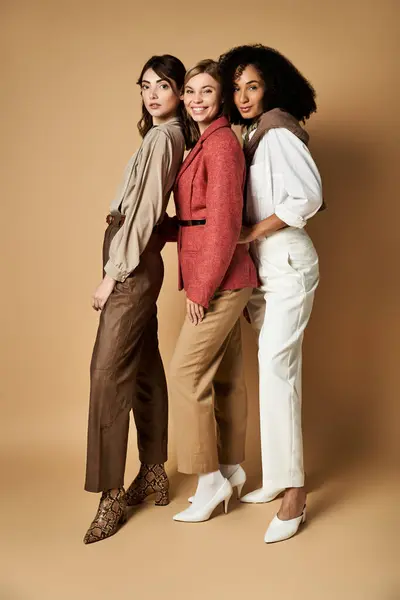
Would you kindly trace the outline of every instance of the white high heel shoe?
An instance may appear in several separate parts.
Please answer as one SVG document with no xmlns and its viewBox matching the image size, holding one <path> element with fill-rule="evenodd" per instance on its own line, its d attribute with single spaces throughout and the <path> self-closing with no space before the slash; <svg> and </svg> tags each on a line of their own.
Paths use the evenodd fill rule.
<svg viewBox="0 0 400 600">
<path fill-rule="evenodd" d="M 272 543 L 288 539 L 294 536 L 297 532 L 301 524 L 305 523 L 306 519 L 306 507 L 305 505 L 302 514 L 298 517 L 288 520 L 280 520 L 277 515 L 272 520 L 266 532 L 264 539 L 265 543 Z"/>
<path fill-rule="evenodd" d="M 239 500 L 242 490 L 247 478 L 246 474 L 243 468 L 239 465 L 238 469 L 228 478 L 227 478 L 232 487 L 233 488 L 237 487 L 237 496 Z M 191 503 L 193 502 L 194 496 L 192 496 L 187 499 Z"/>
<path fill-rule="evenodd" d="M 187 509 L 173 516 L 173 520 L 184 522 L 202 522 L 208 520 L 215 509 L 220 503 L 224 503 L 224 512 L 227 513 L 229 501 L 233 492 L 232 487 L 229 481 L 225 479 L 223 484 L 217 491 L 211 500 L 205 505 L 201 507 L 194 505 L 189 506 Z"/>
<path fill-rule="evenodd" d="M 269 490 L 265 488 L 260 488 L 247 494 L 240 499 L 241 502 L 248 503 L 267 503 L 273 500 L 278 497 L 281 493 L 285 491 L 286 488 L 279 489 L 275 490 Z"/>
</svg>

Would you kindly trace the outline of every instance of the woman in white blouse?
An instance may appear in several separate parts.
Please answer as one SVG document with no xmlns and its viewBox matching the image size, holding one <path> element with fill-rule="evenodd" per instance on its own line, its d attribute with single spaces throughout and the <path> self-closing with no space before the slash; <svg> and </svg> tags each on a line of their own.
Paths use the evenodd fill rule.
<svg viewBox="0 0 400 600">
<path fill-rule="evenodd" d="M 260 45 L 236 47 L 221 57 L 219 62 L 223 81 L 225 110 L 233 124 L 242 124 L 245 130 L 244 149 L 248 167 L 245 220 L 240 243 L 251 243 L 253 256 L 258 268 L 260 287 L 255 290 L 248 307 L 249 318 L 259 335 L 260 413 L 263 482 L 261 488 L 247 494 L 241 500 L 248 503 L 262 503 L 271 501 L 283 493 L 280 509 L 270 524 L 265 535 L 266 543 L 291 538 L 305 520 L 306 496 L 304 481 L 301 415 L 301 371 L 303 334 L 311 313 L 315 291 L 319 280 L 318 256 L 311 240 L 303 227 L 323 206 L 320 174 L 307 147 L 308 135 L 298 122 L 306 120 L 316 109 L 314 89 L 292 64 L 276 50 Z"/>
</svg>

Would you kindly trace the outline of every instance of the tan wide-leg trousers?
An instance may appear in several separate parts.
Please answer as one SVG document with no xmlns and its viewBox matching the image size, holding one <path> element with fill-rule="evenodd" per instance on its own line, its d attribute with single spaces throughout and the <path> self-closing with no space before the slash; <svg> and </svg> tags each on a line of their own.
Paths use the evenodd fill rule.
<svg viewBox="0 0 400 600">
<path fill-rule="evenodd" d="M 251 295 L 252 289 L 246 288 L 241 290 L 218 291 L 212 300 L 203 322 L 195 326 L 186 318 L 180 333 L 170 368 L 171 395 L 177 446 L 178 470 L 184 473 L 206 473 L 218 470 L 220 464 L 238 464 L 244 460 L 247 413 L 247 400 L 243 369 L 240 324 L 239 318 Z"/>
<path fill-rule="evenodd" d="M 91 382 L 88 433 L 87 460 L 85 489 L 93 493 L 123 486 L 130 414 L 132 408 L 136 424 L 140 462 L 148 464 L 163 463 L 167 458 L 168 399 L 165 375 L 158 347 L 157 300 L 162 284 L 164 271 L 157 234 L 154 233 L 135 271 L 122 283 L 117 283 L 101 314 L 99 326 L 91 363 Z M 102 259 L 107 262 L 110 243 L 118 228 L 111 224 L 106 231 Z"/>
</svg>

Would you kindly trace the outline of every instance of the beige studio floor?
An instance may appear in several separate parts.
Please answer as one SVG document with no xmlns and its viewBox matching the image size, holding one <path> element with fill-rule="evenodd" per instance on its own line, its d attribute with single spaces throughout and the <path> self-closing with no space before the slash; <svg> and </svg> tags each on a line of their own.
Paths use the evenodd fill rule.
<svg viewBox="0 0 400 600">
<path fill-rule="evenodd" d="M 218 508 L 210 521 L 202 524 L 181 524 L 172 521 L 172 515 L 183 508 L 194 486 L 194 478 L 184 478 L 176 473 L 173 460 L 169 465 L 172 487 L 172 501 L 168 507 L 156 507 L 150 502 L 134 511 L 127 523 L 113 538 L 91 546 L 82 544 L 82 537 L 95 509 L 95 497 L 81 491 L 82 457 L 69 453 L 57 455 L 55 449 L 17 457 L 13 472 L 5 471 L 8 492 L 1 497 L 1 544 L 2 548 L 0 600 L 106 600 L 113 597 L 179 600 L 263 598 L 277 597 L 286 600 L 400 600 L 400 577 L 398 572 L 400 487 L 393 484 L 393 472 L 366 466 L 337 474 L 324 483 L 316 476 L 314 489 L 309 496 L 309 522 L 297 537 L 284 543 L 266 546 L 263 541 L 264 531 L 278 504 L 251 506 L 232 501 L 227 516 Z M 134 474 L 137 464 L 133 458 L 127 471 Z M 255 485 L 257 476 L 250 479 Z"/>
</svg>

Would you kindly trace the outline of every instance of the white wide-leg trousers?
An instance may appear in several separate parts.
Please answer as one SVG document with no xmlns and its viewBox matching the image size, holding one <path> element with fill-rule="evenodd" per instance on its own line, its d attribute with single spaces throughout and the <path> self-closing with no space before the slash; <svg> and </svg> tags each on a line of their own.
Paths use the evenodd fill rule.
<svg viewBox="0 0 400 600">
<path fill-rule="evenodd" d="M 302 229 L 288 227 L 252 245 L 252 251 L 258 270 L 261 286 L 255 290 L 248 305 L 248 309 L 253 326 L 259 335 L 259 382 L 261 445 L 263 480 L 263 488 L 271 489 L 304 486 L 303 450 L 301 412 L 301 390 L 302 346 L 304 331 L 310 317 L 315 292 L 319 279 L 318 255 L 308 234 Z"/>
</svg>

